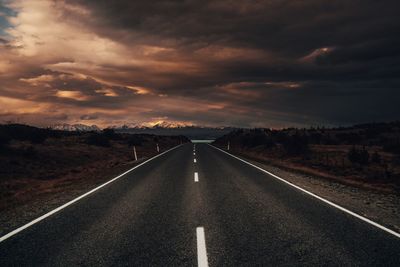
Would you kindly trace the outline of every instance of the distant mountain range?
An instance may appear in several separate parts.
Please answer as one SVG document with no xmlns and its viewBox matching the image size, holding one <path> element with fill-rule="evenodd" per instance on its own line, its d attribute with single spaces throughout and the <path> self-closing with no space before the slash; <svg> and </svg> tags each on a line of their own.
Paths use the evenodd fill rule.
<svg viewBox="0 0 400 267">
<path fill-rule="evenodd" d="M 63 123 L 65 124 L 56 124 L 49 127 L 52 129 L 66 131 L 99 131 L 101 130 L 98 126 L 94 125 L 77 124 L 69 124 Z"/>
<path fill-rule="evenodd" d="M 121 133 L 140 134 L 168 135 L 177 136 L 175 135 L 180 135 L 188 137 L 190 139 L 196 139 L 213 140 L 230 132 L 237 128 L 227 127 L 203 127 L 190 125 L 186 125 L 178 123 L 161 122 L 151 126 L 145 126 L 137 124 L 125 124 L 121 126 L 116 126 L 116 125 L 108 127 L 113 129 L 117 132 Z M 73 124 L 68 124 L 57 124 L 50 127 L 50 128 L 58 130 L 69 131 L 102 131 L 99 127 L 95 125 Z"/>
<path fill-rule="evenodd" d="M 114 128 L 116 132 L 124 133 L 139 134 L 144 134 L 167 135 L 180 135 L 185 136 L 192 140 L 196 139 L 199 140 L 213 140 L 226 134 L 230 132 L 236 128 L 228 127 L 221 127 L 217 128 L 209 127 L 187 126 L 173 127 L 165 127 L 158 125 L 151 127 L 136 127 L 132 128 L 126 127 L 118 128 Z"/>
<path fill-rule="evenodd" d="M 161 128 L 179 128 L 192 127 L 196 127 L 193 125 L 176 122 L 159 121 L 161 122 L 153 123 L 144 123 L 140 124 L 134 123 L 130 123 L 122 125 L 108 127 L 108 128 L 119 129 L 133 129 L 131 128 L 140 129 Z"/>
</svg>

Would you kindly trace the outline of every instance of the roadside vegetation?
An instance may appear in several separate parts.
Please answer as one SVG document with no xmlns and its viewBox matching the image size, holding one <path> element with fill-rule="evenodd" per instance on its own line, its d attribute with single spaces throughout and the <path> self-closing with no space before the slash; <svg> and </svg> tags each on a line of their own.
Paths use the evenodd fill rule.
<svg viewBox="0 0 400 267">
<path fill-rule="evenodd" d="M 189 142 L 188 138 L 181 136 L 158 136 L 146 134 L 128 134 L 116 133 L 111 129 L 107 129 L 97 132 L 75 132 L 44 129 L 18 124 L 0 125 L 0 226 L 2 232 L 8 230 L 7 226 L 18 225 L 18 220 L 24 221 L 24 216 L 33 217 L 46 211 L 48 206 L 63 204 L 72 197 L 80 194 L 124 171 L 148 158 L 157 154 L 157 143 L 161 152 L 182 143 Z M 135 147 L 138 159 L 136 162 L 132 148 Z"/>
<path fill-rule="evenodd" d="M 351 127 L 327 128 L 322 127 L 303 129 L 290 128 L 281 130 L 265 129 L 240 129 L 232 132 L 216 140 L 214 144 L 227 150 L 229 144 L 230 151 L 244 156 L 280 167 L 339 181 L 344 183 L 382 190 L 393 190 L 398 191 L 400 187 L 400 121 L 391 123 L 377 123 L 358 125 Z"/>
</svg>

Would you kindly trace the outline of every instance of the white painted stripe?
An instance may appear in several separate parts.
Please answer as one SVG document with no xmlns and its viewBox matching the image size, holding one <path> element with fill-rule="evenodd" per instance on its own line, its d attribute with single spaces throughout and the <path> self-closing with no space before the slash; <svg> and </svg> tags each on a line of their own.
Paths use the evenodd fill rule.
<svg viewBox="0 0 400 267">
<path fill-rule="evenodd" d="M 194 159 L 194 163 L 198 162 L 196 161 L 198 160 Z"/>
<path fill-rule="evenodd" d="M 196 154 L 194 151 L 193 155 L 195 156 Z"/>
<path fill-rule="evenodd" d="M 56 213 L 69 206 L 78 201 L 91 194 L 105 186 L 113 182 L 132 171 L 137 168 L 162 155 L 182 145 L 178 145 L 166 151 L 151 158 L 132 168 L 123 173 L 104 183 L 99 186 L 80 196 L 45 214 L 22 226 L 16 229 L 1 237 L 0 238 L 0 242 L 2 242 L 11 237 L 35 224 Z"/>
<path fill-rule="evenodd" d="M 196 171 L 194 174 L 194 181 L 197 182 L 199 181 L 198 174 Z"/>
<path fill-rule="evenodd" d="M 206 245 L 204 228 L 202 227 L 198 227 L 196 228 L 197 242 L 197 248 L 198 266 L 201 267 L 208 267 L 208 261 L 206 249 Z"/>
<path fill-rule="evenodd" d="M 378 228 L 399 238 L 400 238 L 400 233 L 394 231 L 382 225 L 367 218 L 347 209 L 324 198 L 317 195 L 298 186 L 280 177 L 249 162 L 229 153 L 217 147 L 210 145 L 212 147 L 222 152 L 255 168 L 281 181 L 307 194 L 329 205 L 342 211 L 363 221 Z"/>
</svg>

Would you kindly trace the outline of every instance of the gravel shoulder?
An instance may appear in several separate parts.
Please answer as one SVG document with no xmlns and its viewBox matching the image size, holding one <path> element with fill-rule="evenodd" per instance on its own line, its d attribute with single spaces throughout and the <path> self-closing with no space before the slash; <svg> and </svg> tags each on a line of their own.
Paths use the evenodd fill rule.
<svg viewBox="0 0 400 267">
<path fill-rule="evenodd" d="M 342 183 L 322 177 L 297 172 L 293 170 L 285 169 L 268 163 L 257 161 L 243 154 L 236 155 L 280 177 L 309 191 L 327 199 L 350 210 L 379 223 L 400 233 L 400 194 L 397 190 L 387 191 L 375 190 Z"/>
</svg>

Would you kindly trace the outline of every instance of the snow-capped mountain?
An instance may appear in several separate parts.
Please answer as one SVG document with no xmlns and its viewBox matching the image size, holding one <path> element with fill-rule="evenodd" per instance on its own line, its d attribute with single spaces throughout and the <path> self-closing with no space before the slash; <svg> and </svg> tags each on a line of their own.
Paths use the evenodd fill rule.
<svg viewBox="0 0 400 267">
<path fill-rule="evenodd" d="M 51 128 L 56 130 L 71 131 L 100 131 L 100 129 L 98 126 L 94 125 L 76 124 L 69 124 L 63 123 L 65 124 L 58 124 L 51 126 Z"/>
<path fill-rule="evenodd" d="M 120 129 L 148 129 L 157 128 L 170 129 L 177 128 L 192 127 L 195 125 L 184 123 L 178 122 L 158 121 L 156 122 L 135 123 L 126 123 L 122 125 L 114 125 L 107 128 Z"/>
</svg>

